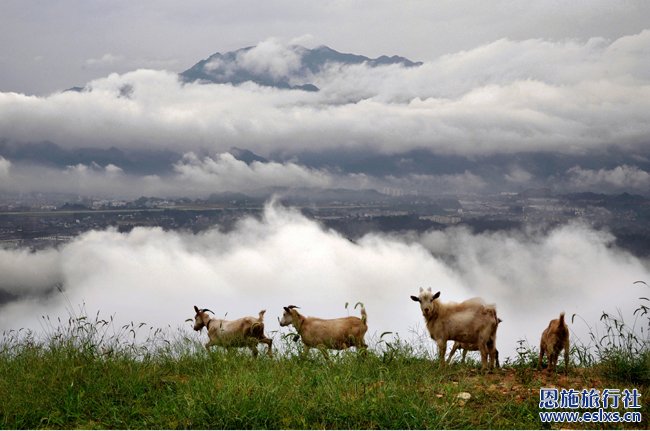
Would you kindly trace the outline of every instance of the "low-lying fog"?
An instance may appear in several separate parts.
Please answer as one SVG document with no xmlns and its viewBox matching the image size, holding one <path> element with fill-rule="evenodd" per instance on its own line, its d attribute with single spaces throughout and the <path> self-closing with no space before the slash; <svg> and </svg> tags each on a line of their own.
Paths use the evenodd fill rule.
<svg viewBox="0 0 650 431">
<path fill-rule="evenodd" d="M 648 287 L 633 281 L 650 281 L 650 263 L 613 246 L 613 236 L 578 223 L 559 227 L 549 232 L 512 232 L 475 234 L 461 227 L 410 235 L 371 234 L 353 242 L 301 215 L 298 211 L 269 202 L 261 219 L 244 218 L 228 233 L 216 227 L 198 234 L 139 227 L 126 234 L 111 229 L 87 232 L 60 248 L 33 252 L 23 249 L 0 249 L 0 289 L 16 297 L 0 307 L 0 330 L 27 328 L 42 332 L 42 315 L 68 320 L 70 303 L 76 309 L 83 305 L 91 317 L 99 310 L 101 317 L 114 316 L 116 323 L 143 322 L 153 326 L 192 329 L 185 319 L 193 316 L 193 305 L 213 309 L 219 317 L 236 318 L 266 309 L 267 332 L 280 330 L 277 319 L 285 305 L 298 304 L 304 314 L 328 318 L 359 314 L 352 305 L 361 300 L 367 308 L 370 346 L 375 346 L 381 333 L 391 331 L 410 343 L 419 339 L 433 350 L 433 344 L 426 335 L 419 306 L 408 298 L 422 286 L 440 290 L 442 301 L 459 301 L 477 295 L 496 305 L 503 322 L 499 328 L 498 347 L 504 357 L 514 356 L 518 340 L 525 339 L 535 346 L 549 320 L 566 311 L 574 339 L 588 342 L 588 327 L 579 318 L 571 325 L 570 318 L 575 312 L 595 328 L 603 310 L 614 314 L 618 309 L 630 324 L 640 296 L 648 296 Z M 63 283 L 65 295 L 51 289 L 55 283 Z"/>
</svg>

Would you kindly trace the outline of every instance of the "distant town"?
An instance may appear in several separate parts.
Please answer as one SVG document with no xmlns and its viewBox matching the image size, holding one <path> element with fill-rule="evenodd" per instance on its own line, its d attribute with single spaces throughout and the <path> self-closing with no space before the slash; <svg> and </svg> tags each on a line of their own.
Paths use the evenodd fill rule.
<svg viewBox="0 0 650 431">
<path fill-rule="evenodd" d="M 578 220 L 598 229 L 606 229 L 616 236 L 616 245 L 638 256 L 650 256 L 650 198 L 639 195 L 624 194 L 610 195 L 594 193 L 556 194 L 546 189 L 536 189 L 518 193 L 432 197 L 381 193 L 374 191 L 365 191 L 283 192 L 277 199 L 281 204 L 297 208 L 305 215 L 353 240 L 369 232 L 395 232 L 439 230 L 454 226 L 465 226 L 475 232 L 507 230 L 526 228 L 546 229 Z M 216 226 L 227 231 L 242 217 L 260 215 L 271 196 L 252 196 L 226 193 L 213 195 L 205 199 L 169 199 L 142 197 L 132 201 L 35 194 L 25 195 L 0 195 L 0 247 L 27 247 L 33 250 L 60 246 L 88 230 L 113 228 L 126 233 L 137 227 L 159 227 L 166 230 L 182 230 L 196 233 Z"/>
</svg>

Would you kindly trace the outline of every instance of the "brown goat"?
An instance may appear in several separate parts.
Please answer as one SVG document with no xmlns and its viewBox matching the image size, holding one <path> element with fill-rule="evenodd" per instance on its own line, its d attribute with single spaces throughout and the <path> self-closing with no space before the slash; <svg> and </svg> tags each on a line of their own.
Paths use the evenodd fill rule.
<svg viewBox="0 0 650 431">
<path fill-rule="evenodd" d="M 455 341 L 447 359 L 447 362 L 451 362 L 451 358 L 458 349 L 462 349 L 461 363 L 464 363 L 466 358 L 467 351 L 479 351 L 479 348 L 477 344 L 458 342 L 460 341 Z M 494 351 L 495 361 L 495 365 L 498 369 L 500 367 L 499 356 L 499 352 L 495 347 Z M 503 320 L 497 317 L 497 327 Z M 490 343 L 496 343 L 496 339 L 492 339 Z M 495 333 L 496 336 L 496 330 Z"/>
<path fill-rule="evenodd" d="M 496 339 L 497 319 L 495 307 L 487 305 L 479 298 L 475 298 L 459 303 L 442 303 L 438 300 L 440 293 L 433 294 L 430 287 L 426 291 L 421 288 L 419 296 L 410 296 L 413 301 L 419 302 L 430 336 L 437 343 L 440 363 L 444 366 L 447 341 L 450 340 L 477 345 L 481 354 L 482 368 L 494 367 L 496 347 L 495 343 Z"/>
<path fill-rule="evenodd" d="M 258 318 L 250 317 L 245 317 L 235 320 L 227 320 L 212 318 L 206 313 L 213 311 L 206 309 L 200 309 L 194 305 L 195 315 L 193 330 L 199 331 L 205 326 L 208 331 L 209 341 L 204 345 L 208 351 L 211 346 L 215 345 L 228 348 L 233 347 L 249 347 L 255 357 L 258 355 L 257 344 L 263 343 L 268 346 L 267 354 L 272 357 L 272 340 L 268 338 L 264 335 L 264 327 L 263 318 L 266 310 L 260 310 Z"/>
<path fill-rule="evenodd" d="M 296 306 L 291 305 L 284 308 L 284 312 L 279 325 L 284 326 L 293 325 L 302 340 L 304 347 L 303 352 L 303 356 L 307 354 L 309 349 L 313 347 L 321 349 L 323 355 L 327 357 L 327 353 L 324 349 L 332 349 L 341 350 L 354 346 L 358 349 L 366 349 L 367 345 L 364 340 L 364 336 L 367 330 L 367 316 L 365 308 L 361 305 L 361 318 L 352 316 L 333 319 L 324 319 L 313 317 L 305 317 L 298 312 Z"/>
<path fill-rule="evenodd" d="M 565 372 L 568 372 L 570 347 L 569 342 L 569 330 L 564 319 L 566 313 L 562 312 L 558 319 L 551 320 L 548 326 L 543 332 L 540 343 L 540 349 L 538 365 L 538 369 L 542 369 L 542 362 L 544 354 L 548 354 L 548 367 L 549 371 L 554 371 L 557 365 L 559 355 L 564 349 Z"/>
</svg>

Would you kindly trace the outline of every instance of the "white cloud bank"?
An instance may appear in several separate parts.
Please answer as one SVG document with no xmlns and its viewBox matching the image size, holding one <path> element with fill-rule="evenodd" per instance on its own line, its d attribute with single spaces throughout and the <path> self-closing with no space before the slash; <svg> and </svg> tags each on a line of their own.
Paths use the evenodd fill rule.
<svg viewBox="0 0 650 431">
<path fill-rule="evenodd" d="M 298 185 L 306 187 L 326 187 L 334 183 L 331 175 L 324 171 L 309 169 L 291 162 L 282 164 L 274 162 L 265 163 L 256 161 L 249 165 L 237 159 L 229 153 L 220 154 L 213 158 L 208 157 L 200 158 L 192 153 L 188 153 L 174 167 L 180 181 L 198 185 L 211 185 L 218 188 L 222 191 L 231 190 L 247 191 L 267 187 L 292 187 Z"/>
<path fill-rule="evenodd" d="M 29 253 L 23 250 L 0 250 L 1 289 L 19 295 L 19 300 L 5 305 L 0 314 L 0 329 L 38 328 L 40 315 L 67 319 L 67 300 L 75 306 L 84 303 L 90 316 L 100 309 L 102 316 L 115 315 L 116 323 L 144 322 L 157 327 L 186 325 L 183 320 L 192 316 L 192 306 L 207 307 L 230 318 L 255 314 L 261 309 L 267 309 L 267 331 L 279 330 L 276 318 L 287 304 L 298 304 L 306 314 L 327 317 L 345 316 L 344 303 L 364 302 L 369 313 L 369 334 L 376 338 L 384 331 L 398 332 L 406 341 L 414 338 L 413 329 L 419 329 L 423 344 L 431 347 L 431 342 L 422 332 L 423 324 L 419 309 L 409 298 L 421 286 L 440 290 L 445 302 L 479 296 L 497 304 L 503 323 L 499 329 L 499 347 L 503 355 L 513 355 L 517 340 L 525 338 L 535 345 L 544 327 L 562 311 L 580 314 L 588 323 L 597 322 L 600 312 L 620 308 L 627 318 L 640 296 L 647 295 L 633 280 L 650 280 L 649 264 L 611 246 L 612 236 L 581 225 L 567 225 L 545 234 L 531 232 L 475 235 L 461 228 L 414 237 L 368 235 L 354 243 L 312 222 L 295 211 L 270 204 L 261 219 L 243 218 L 232 232 L 225 233 L 216 228 L 200 234 L 166 232 L 158 228 L 137 228 L 125 235 L 112 230 L 87 232 L 59 249 Z M 36 292 L 46 290 L 58 281 L 64 283 L 66 297 L 56 292 L 50 297 L 33 299 Z M 586 341 L 586 328 L 578 323 L 570 326 L 574 334 Z"/>
<path fill-rule="evenodd" d="M 32 192 L 69 193 L 88 196 L 133 198 L 143 196 L 184 197 L 206 197 L 212 193 L 229 192 L 253 192 L 269 188 L 282 187 L 303 187 L 320 188 L 348 186 L 355 189 L 362 188 L 368 178 L 362 175 L 339 175 L 323 170 L 310 169 L 294 163 L 254 162 L 249 165 L 237 159 L 229 153 L 218 154 L 212 157 L 199 157 L 192 153 L 186 153 L 183 158 L 173 165 L 170 173 L 164 176 L 152 175 L 137 176 L 125 173 L 120 167 L 110 164 L 103 166 L 93 163 L 89 165 L 79 164 L 62 169 L 21 165 L 13 165 L 6 159 L 0 157 L 0 191 L 25 193 Z"/>
<path fill-rule="evenodd" d="M 345 67 L 332 66 L 313 80 L 322 91 L 315 93 L 264 88 L 249 83 L 240 86 L 180 84 L 175 74 L 162 71 L 140 70 L 120 75 L 116 74 L 88 83 L 92 91 L 57 93 L 43 98 L 14 93 L 0 93 L 0 128 L 3 138 L 18 142 L 52 141 L 66 147 L 166 148 L 181 152 L 205 150 L 217 154 L 237 145 L 265 155 L 273 151 L 289 153 L 293 151 L 348 148 L 393 153 L 424 147 L 438 153 L 469 155 L 539 151 L 582 154 L 615 146 L 632 151 L 647 148 L 650 132 L 650 30 L 613 40 L 596 38 L 585 41 L 502 40 L 439 58 L 415 69 L 396 66 L 369 68 L 364 65 Z M 261 68 L 274 75 L 291 72 L 295 67 L 293 52 L 272 38 L 247 53 L 250 68 Z"/>
<path fill-rule="evenodd" d="M 9 177 L 11 165 L 12 165 L 10 161 L 1 156 L 0 157 L 0 178 L 1 180 L 2 178 L 4 182 Z"/>
<path fill-rule="evenodd" d="M 586 190 L 597 188 L 606 191 L 626 189 L 640 190 L 645 191 L 650 190 L 650 173 L 647 172 L 635 166 L 623 165 L 610 169 L 602 169 L 596 170 L 588 169 L 584 169 L 578 166 L 569 169 L 568 174 L 573 187 L 577 189 Z"/>
<path fill-rule="evenodd" d="M 0 192 L 23 193 L 35 192 L 73 194 L 90 197 L 119 198 L 135 198 L 143 196 L 204 198 L 213 193 L 231 192 L 250 193 L 254 194 L 278 188 L 346 189 L 357 190 L 389 188 L 427 193 L 434 191 L 445 193 L 481 191 L 487 187 L 486 181 L 468 171 L 459 174 L 390 176 L 380 177 L 359 173 L 346 174 L 336 170 L 314 169 L 292 162 L 265 162 L 255 161 L 249 164 L 237 159 L 230 152 L 200 157 L 190 151 L 171 167 L 171 171 L 165 175 L 137 175 L 126 173 L 118 166 L 111 164 L 103 166 L 96 163 L 71 165 L 63 169 L 16 164 L 0 157 Z"/>
<path fill-rule="evenodd" d="M 263 41 L 248 51 L 238 54 L 237 62 L 240 66 L 255 73 L 261 73 L 268 74 L 274 78 L 279 78 L 288 75 L 299 68 L 301 63 L 299 54 L 285 44 L 273 38 Z"/>
</svg>

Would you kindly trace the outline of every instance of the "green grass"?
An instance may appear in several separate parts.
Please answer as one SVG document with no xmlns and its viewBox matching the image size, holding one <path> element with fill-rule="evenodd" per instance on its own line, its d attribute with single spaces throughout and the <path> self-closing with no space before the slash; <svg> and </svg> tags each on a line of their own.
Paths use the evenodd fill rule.
<svg viewBox="0 0 650 431">
<path fill-rule="evenodd" d="M 599 368 L 607 378 L 628 381 L 634 384 L 650 385 L 650 298 L 639 297 L 640 304 L 634 312 L 634 320 L 631 324 L 625 321 L 620 311 L 616 314 L 602 313 L 599 326 L 589 326 L 589 344 L 585 346 L 581 344 L 574 346 L 575 354 L 583 364 L 588 364 Z M 572 321 L 579 316 L 573 315 Z"/>
<path fill-rule="evenodd" d="M 480 406 L 489 399 L 474 388 L 477 375 L 467 368 L 451 367 L 443 372 L 435 368 L 429 360 L 403 357 L 386 364 L 381 358 L 372 354 L 362 357 L 353 353 L 328 361 L 316 356 L 303 360 L 293 357 L 274 359 L 262 358 L 254 359 L 243 352 L 224 352 L 140 360 L 123 357 L 105 359 L 85 356 L 75 351 L 48 352 L 37 348 L 27 348 L 11 359 L 2 358 L 0 392 L 3 400 L 0 419 L 4 428 L 282 428 L 416 428 L 537 427 L 535 396 L 523 407 L 513 408 L 505 398 L 509 413 L 505 414 L 498 409 L 478 419 L 472 406 Z M 456 395 L 464 390 L 476 396 L 463 407 L 459 406 Z M 482 381 L 491 377 L 477 377 Z"/>
<path fill-rule="evenodd" d="M 0 342 L 0 427 L 14 429 L 57 428 L 76 429 L 119 428 L 282 429 L 329 428 L 358 429 L 473 429 L 550 428 L 539 420 L 539 387 L 638 389 L 642 394 L 643 423 L 623 425 L 606 423 L 607 428 L 648 428 L 649 406 L 647 349 L 631 356 L 632 362 L 641 364 L 638 373 L 611 372 L 612 367 L 630 369 L 630 358 L 624 355 L 615 356 L 624 363 L 613 364 L 610 357 L 590 355 L 588 363 L 577 363 L 567 375 L 535 371 L 536 352 L 522 342 L 516 359 L 493 373 L 481 374 L 475 361 L 439 368 L 427 354 L 398 339 L 390 342 L 380 339 L 382 350 L 359 354 L 353 351 L 335 354 L 328 361 L 315 351 L 305 359 L 300 358 L 291 337 L 276 339 L 282 351 L 272 359 L 262 355 L 254 360 L 248 350 L 206 352 L 196 338 L 189 338 L 181 332 L 170 334 L 135 323 L 114 329 L 112 321 L 81 317 L 51 325 L 45 317 L 46 334 L 39 338 L 27 331 L 9 331 Z M 472 397 L 465 402 L 457 397 L 462 392 L 468 392 Z M 571 424 L 556 424 L 556 428 L 571 428 Z M 592 424 L 590 428 L 601 428 L 604 424 Z M 579 352 L 572 352 L 573 358 L 580 358 Z"/>
</svg>

